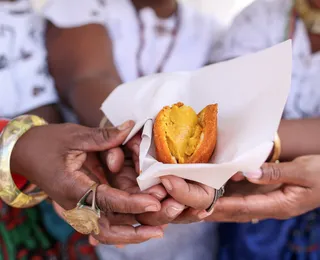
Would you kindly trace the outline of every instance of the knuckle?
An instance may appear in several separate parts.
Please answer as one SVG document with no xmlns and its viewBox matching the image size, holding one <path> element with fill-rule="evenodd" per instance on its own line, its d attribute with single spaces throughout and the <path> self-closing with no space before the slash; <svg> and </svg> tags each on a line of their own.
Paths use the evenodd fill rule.
<svg viewBox="0 0 320 260">
<path fill-rule="evenodd" d="M 125 203 L 124 202 L 122 206 L 121 206 L 124 213 L 132 213 L 133 211 L 133 209 L 130 204 Z"/>
<path fill-rule="evenodd" d="M 106 245 L 110 245 L 111 243 L 111 242 L 107 234 L 105 236 L 101 237 L 98 239 L 97 240 L 102 244 Z"/>
<path fill-rule="evenodd" d="M 76 125 L 72 123 L 64 123 L 63 125 L 64 131 L 68 132 L 72 134 L 74 131 L 76 127 L 77 129 L 77 125 Z"/>
<path fill-rule="evenodd" d="M 109 212 L 113 213 L 114 211 L 114 207 L 110 201 L 105 197 L 101 197 L 97 195 L 97 203 L 99 207 L 102 211 L 106 213 L 111 213 Z"/>
<path fill-rule="evenodd" d="M 78 134 L 79 128 L 78 130 L 77 125 L 70 123 L 64 123 L 62 126 L 61 130 L 61 134 L 62 132 L 65 139 L 68 143 L 76 143 L 74 142 Z"/>
<path fill-rule="evenodd" d="M 250 210 L 246 204 L 247 203 L 241 203 L 241 205 L 239 205 L 239 207 L 230 214 L 232 219 L 238 220 L 239 219 L 245 218 L 251 214 Z"/>
<path fill-rule="evenodd" d="M 200 200 L 199 199 L 199 203 L 195 208 L 195 209 L 200 210 L 205 210 L 209 208 L 212 204 L 214 200 L 216 195 L 215 190 L 210 188 L 205 190 L 206 191 L 206 195 Z"/>
<path fill-rule="evenodd" d="M 158 226 L 166 224 L 170 222 L 171 222 L 171 220 L 165 221 L 164 222 L 163 217 L 159 216 L 155 215 L 157 214 L 153 214 L 145 213 L 147 214 L 142 214 L 138 216 L 136 218 L 138 222 L 145 225 L 154 226 Z"/>
<path fill-rule="evenodd" d="M 109 139 L 108 131 L 99 128 L 95 128 L 90 130 L 90 137 L 94 143 L 98 146 L 105 142 L 105 141 Z"/>
<path fill-rule="evenodd" d="M 279 181 L 281 179 L 282 173 L 280 169 L 273 165 L 271 166 L 270 167 L 267 175 L 269 183 L 270 182 Z"/>
</svg>

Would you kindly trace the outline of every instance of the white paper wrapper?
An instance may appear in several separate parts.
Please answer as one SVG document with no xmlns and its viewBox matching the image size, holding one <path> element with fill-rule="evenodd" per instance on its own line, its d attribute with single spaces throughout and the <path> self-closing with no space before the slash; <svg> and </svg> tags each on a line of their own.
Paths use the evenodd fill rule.
<svg viewBox="0 0 320 260">
<path fill-rule="evenodd" d="M 159 176 L 172 175 L 199 182 L 218 189 L 238 171 L 248 172 L 256 170 L 264 163 L 272 148 L 273 139 L 279 125 L 291 84 L 292 49 L 290 40 L 274 47 L 255 54 L 209 66 L 194 72 L 183 72 L 152 75 L 120 86 L 109 96 L 102 106 L 103 112 L 114 125 L 118 125 L 129 119 L 136 121 L 136 125 L 128 139 L 135 135 L 143 126 L 143 138 L 140 150 L 140 166 L 142 173 L 137 180 L 140 188 L 144 190 L 160 182 Z M 164 106 L 171 105 L 180 101 L 194 108 L 197 113 L 209 104 L 218 103 L 218 140 L 214 155 L 208 164 L 162 164 L 155 159 L 154 146 L 152 136 L 153 119 Z"/>
</svg>

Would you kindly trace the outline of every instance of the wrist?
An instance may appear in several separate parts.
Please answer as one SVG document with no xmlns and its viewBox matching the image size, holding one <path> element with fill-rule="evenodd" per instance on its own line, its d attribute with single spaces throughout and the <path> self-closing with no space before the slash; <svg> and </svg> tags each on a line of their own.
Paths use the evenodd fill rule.
<svg viewBox="0 0 320 260">
<path fill-rule="evenodd" d="M 16 173 L 16 175 L 18 175 L 22 176 L 27 179 L 29 179 L 29 168 L 27 164 L 26 160 L 24 160 L 25 155 L 32 146 L 32 142 L 33 136 L 32 132 L 34 131 L 36 127 L 34 127 L 32 127 L 23 134 L 16 142 L 13 148 L 10 159 L 10 167 L 12 172 Z M 42 126 L 37 126 L 37 127 L 41 127 Z"/>
</svg>

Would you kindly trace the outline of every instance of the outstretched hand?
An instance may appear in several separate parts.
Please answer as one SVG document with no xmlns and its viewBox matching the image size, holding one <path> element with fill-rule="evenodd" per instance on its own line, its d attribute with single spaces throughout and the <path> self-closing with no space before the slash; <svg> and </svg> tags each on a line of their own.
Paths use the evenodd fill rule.
<svg viewBox="0 0 320 260">
<path fill-rule="evenodd" d="M 275 219 L 286 219 L 300 215 L 319 207 L 320 203 L 319 195 L 320 189 L 320 181 L 319 177 L 320 163 L 320 157 L 319 155 L 301 157 L 291 162 L 275 164 L 264 164 L 262 168 L 255 172 L 245 174 L 250 184 L 243 182 L 233 184 L 231 189 L 227 188 L 228 194 L 217 202 L 214 212 L 208 219 L 210 221 L 236 222 L 249 222 L 253 220 L 260 220 L 272 218 Z"/>
</svg>

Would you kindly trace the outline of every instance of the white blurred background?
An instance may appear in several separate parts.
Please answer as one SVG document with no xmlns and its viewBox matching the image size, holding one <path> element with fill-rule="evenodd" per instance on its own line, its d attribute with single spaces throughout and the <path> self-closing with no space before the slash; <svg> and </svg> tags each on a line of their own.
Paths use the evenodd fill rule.
<svg viewBox="0 0 320 260">
<path fill-rule="evenodd" d="M 249 4 L 253 2 L 255 0 L 181 0 L 181 1 L 189 3 L 193 5 L 197 8 L 204 12 L 213 14 L 218 20 L 220 22 L 225 25 L 229 25 L 229 24 L 237 13 L 239 12 L 245 7 Z"/>
</svg>

